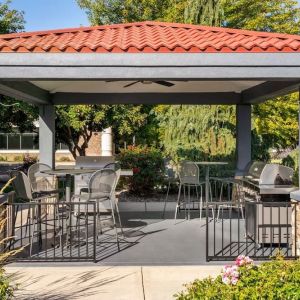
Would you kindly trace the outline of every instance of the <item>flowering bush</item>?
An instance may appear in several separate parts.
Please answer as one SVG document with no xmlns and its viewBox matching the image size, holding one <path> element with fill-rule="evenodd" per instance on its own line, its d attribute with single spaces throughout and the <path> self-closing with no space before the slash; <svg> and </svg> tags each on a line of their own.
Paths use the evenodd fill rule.
<svg viewBox="0 0 300 300">
<path fill-rule="evenodd" d="M 127 169 L 133 169 L 133 176 L 128 179 L 128 187 L 130 192 L 134 194 L 140 195 L 144 195 L 153 192 L 154 188 L 159 185 L 163 183 L 164 167 L 164 163 L 161 151 L 157 149 L 151 147 L 139 146 L 130 146 L 126 149 L 122 150 L 118 156 L 122 168 Z"/>
<path fill-rule="evenodd" d="M 279 257 L 274 260 L 257 265 L 254 265 L 253 261 L 248 256 L 239 256 L 233 266 L 225 266 L 221 274 L 214 279 L 210 277 L 203 280 L 195 280 L 193 283 L 186 285 L 187 290 L 174 296 L 178 300 L 196 300 L 200 299 L 211 300 L 244 300 L 248 299 L 255 300 L 261 299 L 283 300 L 300 300 L 300 260 L 294 261 L 286 261 Z"/>
</svg>

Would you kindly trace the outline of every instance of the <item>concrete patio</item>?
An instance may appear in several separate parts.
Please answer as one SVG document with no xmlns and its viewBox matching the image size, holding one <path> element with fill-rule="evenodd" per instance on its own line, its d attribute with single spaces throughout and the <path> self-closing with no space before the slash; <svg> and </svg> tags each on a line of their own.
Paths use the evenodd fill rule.
<svg viewBox="0 0 300 300">
<path fill-rule="evenodd" d="M 173 295 L 184 289 L 183 284 L 188 283 L 198 278 L 203 278 L 209 276 L 217 276 L 220 272 L 222 266 L 178 266 L 174 267 L 170 266 L 143 267 L 137 266 L 124 267 L 120 266 L 110 267 L 100 266 L 91 264 L 87 265 L 81 264 L 52 264 L 12 264 L 6 267 L 6 269 L 13 281 L 19 285 L 19 290 L 15 293 L 16 299 L 39 300 L 79 299 L 124 300 L 164 300 L 173 299 Z"/>
</svg>

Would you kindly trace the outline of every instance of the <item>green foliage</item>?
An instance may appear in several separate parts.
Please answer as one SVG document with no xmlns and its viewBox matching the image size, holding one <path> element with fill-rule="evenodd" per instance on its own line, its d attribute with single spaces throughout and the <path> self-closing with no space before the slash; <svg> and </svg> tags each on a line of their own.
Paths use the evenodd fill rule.
<svg viewBox="0 0 300 300">
<path fill-rule="evenodd" d="M 168 6 L 168 1 L 162 0 L 77 0 L 78 5 L 85 10 L 92 25 L 96 25 L 118 23 L 122 23 L 142 21 L 151 20 L 158 20 L 162 19 L 164 13 Z"/>
<path fill-rule="evenodd" d="M 6 275 L 5 274 L 3 269 L 0 269 L 0 298 L 1 300 L 5 300 L 12 299 L 13 297 L 14 288 L 11 286 Z"/>
<path fill-rule="evenodd" d="M 3 1 L 3 3 L 0 3 L 0 32 L 1 34 L 10 33 L 16 32 L 24 30 L 24 26 L 25 22 L 24 17 L 24 13 L 10 8 L 9 5 L 11 4 L 11 0 Z"/>
<path fill-rule="evenodd" d="M 19 132 L 31 132 L 35 130 L 34 122 L 38 117 L 38 108 L 34 106 L 21 101 L 17 101 L 11 98 L 4 96 L 0 96 L 0 123 L 2 132 L 12 132 L 16 130 L 16 125 Z"/>
<path fill-rule="evenodd" d="M 293 168 L 295 171 L 293 179 L 293 184 L 297 186 L 299 186 L 299 151 L 298 149 L 294 149 L 289 155 L 283 159 L 282 160 L 282 164 L 287 166 Z"/>
<path fill-rule="evenodd" d="M 160 139 L 163 147 L 167 155 L 171 157 L 177 161 L 181 159 L 203 160 L 218 159 L 233 156 L 235 151 L 234 126 L 234 118 L 232 118 L 235 112 L 234 106 L 214 106 L 204 105 L 200 106 L 192 105 L 169 106 L 159 107 L 155 110 L 159 121 L 160 131 Z"/>
<path fill-rule="evenodd" d="M 264 1 L 254 0 L 224 0 L 224 26 L 232 28 L 254 30 L 258 31 L 279 32 L 284 33 L 299 34 L 300 30 L 300 10 L 297 1 L 293 0 L 268 0 Z"/>
<path fill-rule="evenodd" d="M 127 140 L 144 124 L 146 117 L 142 110 L 143 106 L 141 105 L 77 105 L 71 106 L 65 105 L 56 106 L 56 113 L 57 117 L 56 126 L 56 141 L 67 145 L 74 158 L 78 155 L 84 156 L 93 132 L 100 131 L 108 127 L 113 127 L 115 134 L 115 140 L 118 145 Z"/>
<path fill-rule="evenodd" d="M 155 188 L 163 182 L 164 170 L 164 163 L 161 151 L 157 149 L 151 147 L 139 146 L 135 147 L 131 146 L 126 149 L 121 150 L 120 154 L 118 156 L 118 160 L 120 161 L 122 168 L 127 169 L 132 169 L 134 174 L 129 179 L 129 191 L 134 194 L 141 195 L 148 195 L 153 192 Z"/>
<path fill-rule="evenodd" d="M 104 128 L 108 127 L 108 124 L 105 118 L 108 107 L 104 105 L 78 105 L 72 106 L 64 105 L 60 105 L 56 107 L 56 113 L 57 117 L 56 126 L 56 141 L 63 143 L 67 145 L 74 158 L 79 154 L 79 155 L 84 157 L 86 149 L 94 131 L 100 131 Z"/>
<path fill-rule="evenodd" d="M 269 262 L 265 262 L 258 266 L 254 266 L 250 268 L 246 266 L 240 268 L 240 276 L 236 285 L 227 285 L 222 282 L 222 276 L 220 275 L 215 279 L 209 278 L 202 280 L 197 280 L 192 283 L 187 285 L 187 290 L 176 295 L 175 298 L 178 300 L 195 300 L 199 299 L 216 300 L 230 300 L 234 299 L 243 300 L 249 299 L 254 300 L 268 299 L 279 300 L 285 299 L 288 300 L 296 300 L 300 299 L 300 261 L 285 261 L 280 259 Z"/>
<path fill-rule="evenodd" d="M 284 148 L 296 148 L 298 141 L 298 111 L 299 107 L 298 100 L 298 93 L 293 94 L 268 101 L 259 105 L 254 105 L 253 108 L 255 129 L 257 129 L 257 133 L 263 137 L 263 140 L 274 148 L 280 149 Z"/>
<path fill-rule="evenodd" d="M 260 31 L 275 32 L 294 34 L 300 34 L 300 10 L 297 1 L 291 0 L 269 0 L 265 1 L 249 0 L 224 0 L 224 20 L 223 25 L 227 27 Z M 279 149 L 292 148 L 297 145 L 298 111 L 297 94 L 293 94 L 275 99 L 271 99 L 264 103 L 257 105 L 253 105 L 254 126 L 256 130 L 254 133 L 255 137 L 252 147 L 254 151 L 254 160 L 260 155 L 256 144 L 260 140 L 259 144 L 264 150 L 260 156 L 265 157 L 267 154 L 266 147 Z"/>
<path fill-rule="evenodd" d="M 220 26 L 223 19 L 223 6 L 222 4 L 223 0 L 188 0 L 186 4 L 185 9 L 184 17 L 185 23 L 196 24 L 206 25 L 211 26 Z"/>
</svg>

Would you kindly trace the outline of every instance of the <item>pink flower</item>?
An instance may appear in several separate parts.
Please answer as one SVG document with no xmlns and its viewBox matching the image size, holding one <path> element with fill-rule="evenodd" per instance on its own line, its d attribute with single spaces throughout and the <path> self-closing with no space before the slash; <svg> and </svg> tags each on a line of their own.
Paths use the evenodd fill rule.
<svg viewBox="0 0 300 300">
<path fill-rule="evenodd" d="M 232 266 L 226 266 L 223 268 L 222 275 L 222 282 L 225 284 L 230 284 L 234 285 L 237 283 L 239 276 L 238 266 L 234 265 Z"/>
<path fill-rule="evenodd" d="M 235 265 L 239 267 L 244 266 L 251 265 L 253 264 L 253 260 L 248 257 L 249 256 L 239 255 L 236 260 L 235 263 Z"/>
</svg>

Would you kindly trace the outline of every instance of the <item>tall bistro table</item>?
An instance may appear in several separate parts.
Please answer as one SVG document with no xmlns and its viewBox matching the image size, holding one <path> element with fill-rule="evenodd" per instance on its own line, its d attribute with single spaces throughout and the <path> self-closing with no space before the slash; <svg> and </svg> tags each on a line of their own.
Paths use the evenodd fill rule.
<svg viewBox="0 0 300 300">
<path fill-rule="evenodd" d="M 40 172 L 42 173 L 54 176 L 65 176 L 66 180 L 65 182 L 66 198 L 66 202 L 70 202 L 71 200 L 71 194 L 72 176 L 86 174 L 94 173 L 95 172 L 101 170 L 101 168 L 94 169 L 90 169 L 86 168 L 79 169 L 69 168 L 71 169 L 66 169 L 46 170 Z M 121 176 L 130 176 L 134 175 L 132 170 L 128 170 L 124 169 L 126 170 L 121 170 Z"/>
<path fill-rule="evenodd" d="M 40 172 L 42 173 L 54 176 L 64 176 L 66 179 L 65 184 L 65 188 L 66 194 L 65 192 L 66 202 L 70 202 L 71 200 L 71 194 L 72 176 L 86 174 L 93 173 L 100 169 L 73 169 L 69 168 L 71 169 L 66 169 L 46 170 Z"/>
<path fill-rule="evenodd" d="M 201 162 L 193 162 L 197 165 L 204 166 L 206 168 L 205 177 L 205 198 L 207 204 L 209 201 L 209 190 L 210 166 L 221 166 L 226 165 L 229 163 L 227 162 L 211 162 L 203 161 Z"/>
</svg>

